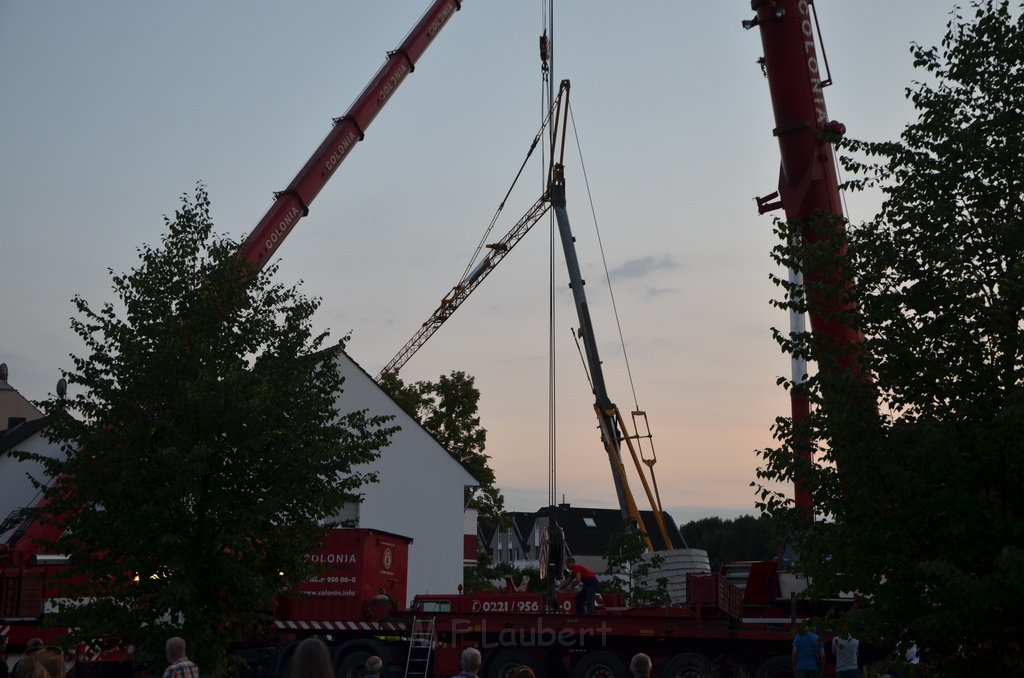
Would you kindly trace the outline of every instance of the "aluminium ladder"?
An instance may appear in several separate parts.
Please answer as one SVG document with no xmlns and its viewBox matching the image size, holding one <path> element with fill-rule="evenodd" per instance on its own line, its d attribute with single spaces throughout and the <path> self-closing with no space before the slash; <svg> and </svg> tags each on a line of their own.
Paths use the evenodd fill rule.
<svg viewBox="0 0 1024 678">
<path fill-rule="evenodd" d="M 421 619 L 414 617 L 410 627 L 409 641 L 405 675 L 405 678 L 427 678 L 430 672 L 430 662 L 435 641 L 435 618 Z"/>
</svg>

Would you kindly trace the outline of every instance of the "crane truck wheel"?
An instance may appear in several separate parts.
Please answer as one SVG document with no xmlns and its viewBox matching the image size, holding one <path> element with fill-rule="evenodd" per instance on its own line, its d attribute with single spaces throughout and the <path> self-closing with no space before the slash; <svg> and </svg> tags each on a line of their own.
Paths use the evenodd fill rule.
<svg viewBox="0 0 1024 678">
<path fill-rule="evenodd" d="M 779 655 L 768 660 L 759 667 L 756 674 L 756 678 L 792 678 L 793 674 L 792 659 L 790 655 Z"/>
<path fill-rule="evenodd" d="M 605 651 L 595 651 L 585 655 L 573 666 L 572 678 L 627 678 L 628 672 L 625 663 L 615 654 Z"/>
<path fill-rule="evenodd" d="M 335 673 L 336 678 L 363 678 L 366 674 L 365 664 L 371 655 L 371 652 L 359 650 L 349 653 L 343 656 L 337 666 Z"/>
<path fill-rule="evenodd" d="M 483 678 L 508 678 L 515 671 L 521 667 L 529 667 L 536 675 L 540 675 L 540 668 L 536 660 L 529 654 L 523 651 L 507 649 L 502 650 L 485 660 L 483 672 Z"/>
<path fill-rule="evenodd" d="M 695 653 L 681 653 L 669 661 L 665 668 L 660 674 L 664 678 L 719 678 L 719 671 L 714 662 L 705 656 Z"/>
</svg>

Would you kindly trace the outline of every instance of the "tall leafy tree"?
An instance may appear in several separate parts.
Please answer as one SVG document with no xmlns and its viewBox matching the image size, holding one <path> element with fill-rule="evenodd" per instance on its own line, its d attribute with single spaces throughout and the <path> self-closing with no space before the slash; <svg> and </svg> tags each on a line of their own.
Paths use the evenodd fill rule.
<svg viewBox="0 0 1024 678">
<path fill-rule="evenodd" d="M 718 571 L 723 563 L 733 561 L 770 560 L 778 555 L 777 534 L 775 536 L 771 518 L 765 514 L 761 514 L 757 517 L 746 515 L 731 519 L 723 519 L 719 517 L 709 517 L 686 523 L 679 528 L 689 547 L 702 549 L 708 552 L 711 571 Z"/>
<path fill-rule="evenodd" d="M 442 443 L 470 472 L 479 482 L 478 488 L 467 488 L 466 504 L 477 509 L 481 519 L 494 524 L 504 524 L 504 498 L 496 483 L 495 475 L 489 464 L 489 457 L 485 454 L 486 430 L 480 424 L 478 409 L 480 394 L 473 377 L 461 371 L 453 371 L 448 375 L 440 375 L 437 381 L 421 381 L 406 385 L 396 374 L 384 374 L 380 384 L 399 405 Z"/>
<path fill-rule="evenodd" d="M 373 477 L 357 468 L 374 458 L 392 434 L 385 421 L 359 412 L 339 417 L 333 405 L 343 383 L 335 362 L 343 343 L 328 345 L 327 333 L 315 334 L 310 326 L 319 301 L 273 281 L 276 267 L 254 272 L 236 255 L 238 244 L 213 233 L 208 194 L 200 185 L 193 196 L 184 196 L 158 247 L 141 246 L 138 266 L 127 274 L 111 275 L 116 302 L 96 308 L 78 296 L 72 327 L 85 344 L 86 355 L 72 357 L 74 369 L 65 373 L 72 395 L 47 401 L 48 435 L 63 446 L 65 459 L 37 458 L 45 464 L 47 505 L 41 518 L 67 528 L 49 547 L 70 556 L 72 578 L 62 585 L 63 596 L 80 602 L 63 606 L 56 622 L 72 629 L 72 639 L 96 643 L 133 642 L 158 656 L 168 635 L 183 635 L 204 671 L 225 668 L 228 647 L 259 626 L 281 592 L 312 574 L 306 557 L 322 540 L 323 525 Z"/>
<path fill-rule="evenodd" d="M 1003 0 L 975 0 L 967 13 L 954 12 L 939 47 L 912 46 L 911 53 L 923 77 L 906 90 L 919 115 L 894 142 L 847 141 L 844 165 L 853 175 L 852 188 L 879 190 L 884 199 L 880 214 L 868 222 L 849 226 L 845 249 L 838 223 L 819 247 L 799 244 L 800 224 L 781 224 L 776 260 L 813 270 L 824 261 L 857 276 L 853 285 L 826 291 L 857 301 L 860 310 L 838 318 L 864 331 L 865 340 L 854 356 L 811 335 L 779 336 L 785 348 L 817 359 L 819 371 L 807 384 L 816 407 L 804 430 L 795 431 L 790 420 L 780 419 L 776 428 L 779 446 L 763 451 L 762 481 L 806 480 L 819 520 L 804 522 L 788 498 L 762 485 L 761 505 L 790 523 L 802 567 L 811 575 L 813 595 L 830 596 L 850 590 L 860 594 L 858 609 L 842 622 L 891 647 L 917 645 L 933 675 L 1024 675 L 1020 610 L 1024 608 L 1024 154 L 1024 22 L 1020 9 Z M 810 302 L 799 288 L 790 288 L 781 305 L 805 309 Z M 792 451 L 807 440 L 817 447 L 816 461 L 806 465 Z M 863 372 L 832 369 L 856 358 Z"/>
</svg>

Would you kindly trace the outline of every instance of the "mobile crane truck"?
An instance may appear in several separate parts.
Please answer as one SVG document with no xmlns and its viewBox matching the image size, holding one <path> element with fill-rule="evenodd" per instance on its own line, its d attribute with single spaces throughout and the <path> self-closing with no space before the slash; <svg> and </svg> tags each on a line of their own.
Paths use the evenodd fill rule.
<svg viewBox="0 0 1024 678">
<path fill-rule="evenodd" d="M 458 674 L 458 659 L 464 647 L 477 647 L 484 655 L 484 678 L 505 678 L 513 668 L 525 665 L 544 675 L 580 678 L 624 678 L 629 657 L 640 650 L 653 657 L 656 675 L 672 678 L 748 677 L 775 678 L 791 675 L 789 646 L 793 625 L 816 610 L 793 601 L 794 579 L 779 572 L 775 562 L 728 564 L 721 572 L 688 576 L 686 604 L 659 608 L 629 608 L 610 595 L 595 616 L 576 616 L 569 593 L 559 595 L 556 609 L 548 610 L 540 594 L 513 592 L 415 595 L 409 610 L 399 609 L 395 601 L 404 599 L 409 539 L 364 528 L 328 532 L 322 549 L 311 556 L 326 565 L 324 572 L 279 602 L 267 637 L 237 650 L 246 661 L 248 678 L 285 676 L 295 644 L 307 635 L 320 635 L 330 644 L 338 678 L 362 678 L 364 660 L 372 653 L 384 658 L 389 678 Z M 784 206 L 789 219 L 807 219 L 822 209 L 841 215 L 831 149 L 820 133 L 840 129 L 826 115 L 813 32 L 813 0 L 751 0 L 755 16 L 743 26 L 760 28 L 764 52 L 763 65 L 771 90 L 782 161 L 778 195 L 758 200 L 762 211 Z M 309 209 L 309 205 L 427 46 L 460 6 L 455 0 L 437 0 L 332 131 L 246 241 L 239 255 L 261 266 Z M 53 569 L 63 567 L 58 557 L 35 552 L 35 542 L 45 528 L 28 522 L 15 528 L 0 557 L 0 631 L 5 632 L 15 653 L 31 635 L 55 639 L 60 629 L 42 629 L 50 599 L 60 595 L 46 586 Z M 132 671 L 125 657 L 77 657 L 77 669 L 87 676 L 122 676 Z M 846 342 L 858 338 L 836 328 Z"/>
</svg>

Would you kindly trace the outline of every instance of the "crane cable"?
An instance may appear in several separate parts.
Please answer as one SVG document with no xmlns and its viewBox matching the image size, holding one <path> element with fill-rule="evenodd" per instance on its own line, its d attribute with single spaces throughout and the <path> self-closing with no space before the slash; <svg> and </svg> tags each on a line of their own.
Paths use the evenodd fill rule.
<svg viewBox="0 0 1024 678">
<path fill-rule="evenodd" d="M 582 172 L 613 310 L 615 321 L 634 404 L 634 431 L 631 436 L 620 414 L 616 415 L 618 423 L 654 512 L 656 521 L 666 545 L 673 543 L 664 523 L 660 495 L 654 473 L 655 458 L 649 425 L 645 435 L 641 435 L 638 425 L 638 416 L 646 423 L 646 413 L 640 411 L 618 310 L 590 187 L 575 119 L 567 96 L 566 101 L 566 116 L 572 125 Z M 553 213 L 550 217 L 549 272 L 550 283 L 549 294 L 549 504 L 554 508 L 557 500 L 556 480 L 555 395 L 555 317 L 556 225 Z M 551 8 L 549 19 L 541 38 L 542 82 L 552 91 L 554 80 L 553 66 L 554 58 L 553 0 L 546 0 Z M 649 551 L 653 548 L 637 513 L 638 526 L 644 535 Z M 650 445 L 650 458 L 645 458 L 643 452 L 643 439 Z M 641 463 L 647 466 L 653 488 L 653 496 Z M 589 374 L 584 360 L 584 371 L 593 390 L 593 377 Z M 551 132 L 553 155 L 556 123 L 552 123 Z M 553 94 L 549 94 L 549 110 L 554 108 Z M 563 124 L 562 143 L 564 148 L 567 133 Z M 637 456 L 632 440 L 636 441 L 641 452 Z M 577 348 L 583 358 L 582 351 L 577 338 Z"/>
<path fill-rule="evenodd" d="M 654 467 L 657 460 L 654 451 L 653 438 L 644 412 L 640 410 L 619 314 L 604 249 L 592 193 L 590 189 L 578 133 L 571 107 L 567 99 L 567 116 L 572 125 L 585 186 L 606 279 L 628 379 L 634 403 L 633 420 L 633 432 L 629 431 L 618 409 L 614 407 L 616 424 L 629 451 L 649 502 L 666 548 L 670 548 L 673 542 L 666 525 Z M 653 545 L 638 511 L 636 517 L 638 527 L 643 535 L 649 551 L 653 551 Z M 574 333 L 581 360 L 583 356 L 578 334 Z M 646 434 L 639 431 L 639 424 L 642 420 L 646 428 Z M 588 373 L 588 379 L 593 389 L 593 377 Z M 623 483 L 625 485 L 625 468 L 622 467 Z M 645 456 L 645 440 L 650 457 Z M 603 435 L 610 435 L 612 431 L 605 431 Z M 644 464 L 648 469 L 646 475 L 643 469 Z M 567 133 L 563 131 L 563 142 Z M 626 488 L 632 502 L 631 493 Z M 583 367 L 586 373 L 586 360 Z"/>
<path fill-rule="evenodd" d="M 553 108 L 542 121 L 540 128 L 533 139 L 520 167 L 506 193 L 499 204 L 462 275 L 460 279 L 464 280 L 469 274 L 480 255 L 508 199 L 522 175 L 524 170 L 537 147 L 543 134 L 545 128 L 551 120 L 554 113 Z M 540 144 L 543 153 L 543 144 Z"/>
<path fill-rule="evenodd" d="M 548 340 L 548 504 L 553 507 L 557 502 L 557 423 L 556 392 L 556 346 L 555 337 L 556 315 L 555 293 L 556 247 L 556 227 L 553 213 L 549 217 L 549 268 L 548 319 L 549 323 Z M 541 79 L 541 101 L 542 111 L 552 111 L 554 99 L 554 31 L 553 0 L 541 0 L 542 25 L 543 31 L 540 37 Z M 542 156 L 541 175 L 542 190 L 547 190 L 547 178 L 548 159 Z M 556 132 L 556 125 L 552 124 L 549 134 L 552 151 Z"/>
<path fill-rule="evenodd" d="M 624 360 L 628 380 L 633 398 L 635 410 L 640 410 L 638 402 L 628 354 L 625 343 L 619 314 L 604 249 L 592 194 L 590 188 L 578 133 L 571 106 L 569 106 L 569 115 L 572 125 L 574 138 L 576 142 L 582 175 L 591 211 L 594 226 L 612 306 L 615 321 Z"/>
</svg>

